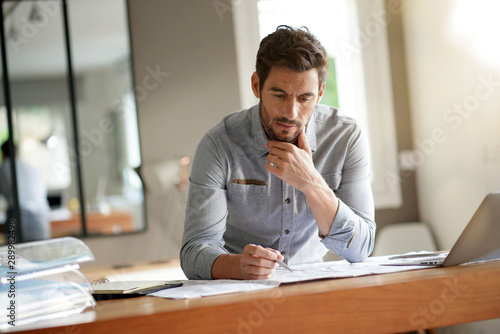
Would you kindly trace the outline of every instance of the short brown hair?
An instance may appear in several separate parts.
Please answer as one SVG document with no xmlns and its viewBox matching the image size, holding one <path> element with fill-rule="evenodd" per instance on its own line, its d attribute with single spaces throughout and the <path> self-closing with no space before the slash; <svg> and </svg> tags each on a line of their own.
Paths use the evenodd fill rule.
<svg viewBox="0 0 500 334">
<path fill-rule="evenodd" d="M 320 87 L 325 83 L 328 75 L 329 59 L 327 52 L 316 37 L 305 27 L 298 29 L 285 25 L 281 25 L 277 27 L 276 31 L 266 37 L 261 41 L 257 55 L 256 66 L 256 70 L 259 80 L 259 89 L 261 90 L 273 66 L 280 67 L 286 67 L 294 71 L 301 72 L 316 68 L 318 72 Z"/>
</svg>

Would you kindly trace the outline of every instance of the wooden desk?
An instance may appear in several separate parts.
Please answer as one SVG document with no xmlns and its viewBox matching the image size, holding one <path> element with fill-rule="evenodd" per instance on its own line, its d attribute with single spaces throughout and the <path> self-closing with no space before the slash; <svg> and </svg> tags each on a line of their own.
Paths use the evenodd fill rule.
<svg viewBox="0 0 500 334">
<path fill-rule="evenodd" d="M 445 268 L 438 268 L 344 279 L 335 279 L 288 285 L 261 292 L 245 293 L 177 301 L 151 297 L 145 297 L 99 302 L 95 311 L 95 319 L 89 322 L 56 328 L 35 330 L 30 333 L 160 333 L 357 333 L 393 333 L 445 326 L 500 317 L 500 261 Z"/>
</svg>

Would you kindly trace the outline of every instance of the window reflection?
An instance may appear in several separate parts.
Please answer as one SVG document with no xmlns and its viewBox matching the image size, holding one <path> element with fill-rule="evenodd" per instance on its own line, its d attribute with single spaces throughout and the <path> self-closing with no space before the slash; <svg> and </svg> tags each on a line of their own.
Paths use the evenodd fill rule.
<svg viewBox="0 0 500 334">
<path fill-rule="evenodd" d="M 3 1 L 4 23 L 12 105 L 13 127 L 12 131 L 19 160 L 31 165 L 39 171 L 47 191 L 46 200 L 50 206 L 51 237 L 83 234 L 81 210 L 85 210 L 86 234 L 117 234 L 145 229 L 144 198 L 142 184 L 135 170 L 141 164 L 138 129 L 133 87 L 126 2 L 122 0 L 67 0 L 67 6 L 75 92 L 75 115 L 72 110 L 68 83 L 68 74 L 63 13 L 60 1 Z M 0 144 L 9 137 L 6 108 L 0 108 Z M 0 224 L 7 211 L 5 201 L 0 200 Z M 77 125 L 77 130 L 73 126 L 73 120 Z M 77 135 L 79 145 L 75 145 Z"/>
<path fill-rule="evenodd" d="M 131 72 L 130 51 L 126 7 L 124 0 L 110 0 L 103 2 L 99 0 L 73 0 L 68 3 L 70 22 L 71 40 L 77 97 L 77 114 L 80 131 L 80 152 L 86 209 L 89 232 L 120 233 L 133 231 L 143 226 L 143 191 L 141 182 L 135 170 L 141 164 L 137 121 L 135 103 L 132 92 L 133 85 Z M 106 26 L 107 34 L 103 34 L 92 27 Z M 94 221 L 99 221 L 100 231 L 94 231 Z M 87 8 L 100 8 L 97 12 Z"/>
<path fill-rule="evenodd" d="M 4 142 L 1 146 L 2 162 L 0 169 L 0 194 L 7 200 L 6 217 L 6 221 L 16 220 L 20 217 L 22 224 L 21 226 L 23 241 L 33 241 L 49 239 L 51 235 L 50 212 L 47 196 L 46 184 L 40 169 L 37 165 L 26 161 L 15 154 L 9 142 Z M 12 169 L 11 164 L 15 163 L 17 181 L 17 192 L 19 200 L 19 217 L 15 212 L 17 205 L 14 200 L 15 193 L 14 190 Z M 37 144 L 34 142 L 29 142 L 25 147 L 31 144 Z"/>
</svg>

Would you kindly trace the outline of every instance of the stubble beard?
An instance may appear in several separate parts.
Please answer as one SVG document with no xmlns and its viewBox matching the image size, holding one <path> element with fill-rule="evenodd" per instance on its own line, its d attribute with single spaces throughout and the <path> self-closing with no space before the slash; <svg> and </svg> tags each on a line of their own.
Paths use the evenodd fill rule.
<svg viewBox="0 0 500 334">
<path fill-rule="evenodd" d="M 290 120 L 284 117 L 279 118 L 275 118 L 271 120 L 267 111 L 261 100 L 259 103 L 259 111 L 261 119 L 262 124 L 266 133 L 270 140 L 272 140 L 290 143 L 294 143 L 297 139 L 299 135 L 300 131 L 299 131 L 291 136 L 288 130 L 281 130 L 278 134 L 272 127 L 273 123 L 278 122 L 292 125 L 296 126 L 300 129 L 302 129 L 302 123 L 297 121 Z"/>
</svg>

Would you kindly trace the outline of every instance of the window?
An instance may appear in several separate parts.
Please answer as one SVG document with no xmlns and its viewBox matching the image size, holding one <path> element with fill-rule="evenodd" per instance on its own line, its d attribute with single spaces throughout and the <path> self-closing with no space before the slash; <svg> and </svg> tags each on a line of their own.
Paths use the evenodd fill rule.
<svg viewBox="0 0 500 334">
<path fill-rule="evenodd" d="M 313 0 L 304 8 L 303 1 L 297 0 L 257 0 L 258 11 L 259 33 L 260 39 L 275 31 L 276 27 L 282 24 L 298 27 L 305 26 L 322 41 L 330 57 L 330 63 L 329 74 L 326 89 L 321 103 L 338 107 L 340 107 L 339 96 L 337 81 L 338 76 L 344 76 L 343 72 L 337 73 L 336 64 L 339 54 L 336 46 L 343 40 L 346 33 L 346 22 L 345 17 L 340 13 L 345 12 L 344 3 L 340 2 L 320 0 Z M 326 6 L 325 11 L 317 12 L 317 6 Z M 342 103 L 349 103 L 347 95 Z M 347 107 L 342 109 L 349 110 L 353 109 Z"/>
<path fill-rule="evenodd" d="M 400 186 L 396 176 L 399 175 L 389 61 L 386 31 L 387 17 L 383 1 L 311 0 L 306 3 L 298 0 L 257 0 L 245 1 L 233 0 L 233 14 L 241 91 L 240 95 L 243 109 L 256 102 L 250 88 L 249 79 L 254 70 L 255 55 L 261 39 L 283 24 L 298 27 L 305 26 L 321 40 L 332 60 L 328 83 L 328 94 L 321 102 L 338 107 L 344 113 L 356 118 L 368 134 L 371 146 L 372 166 L 372 184 L 376 208 L 393 208 L 401 205 L 401 197 Z"/>
<path fill-rule="evenodd" d="M 0 60 L 7 71 L 1 75 L 5 82 L 0 93 L 0 139 L 2 144 L 7 138 L 16 146 L 16 161 L 40 173 L 45 190 L 37 192 L 40 205 L 34 209 L 30 191 L 18 192 L 10 207 L 0 205 L 0 217 L 10 213 L 22 229 L 17 241 L 29 241 L 23 234 L 38 222 L 19 219 L 21 211 L 37 214 L 50 226 L 52 237 L 71 235 L 84 236 L 103 234 L 120 234 L 145 230 L 146 222 L 143 187 L 136 170 L 141 163 L 138 129 L 130 54 L 128 14 L 128 2 L 123 0 L 110 0 L 103 2 L 98 0 L 44 1 L 12 1 L 2 1 L 3 24 L 4 32 L 8 32 L 2 43 L 6 56 Z M 16 174 L 12 188 L 3 191 L 11 196 L 24 178 Z M 49 210 L 45 202 L 51 205 Z"/>
<path fill-rule="evenodd" d="M 64 139 L 67 135 L 62 110 L 63 106 L 55 104 L 51 105 L 16 106 L 13 111 L 14 118 L 15 134 L 17 135 L 18 151 L 18 158 L 23 161 L 39 169 L 43 177 L 48 190 L 56 192 L 71 186 L 73 176 L 69 173 L 58 173 L 54 166 L 53 161 L 62 161 L 69 165 L 69 149 L 67 143 Z"/>
</svg>

